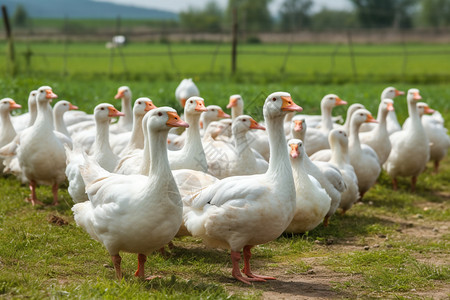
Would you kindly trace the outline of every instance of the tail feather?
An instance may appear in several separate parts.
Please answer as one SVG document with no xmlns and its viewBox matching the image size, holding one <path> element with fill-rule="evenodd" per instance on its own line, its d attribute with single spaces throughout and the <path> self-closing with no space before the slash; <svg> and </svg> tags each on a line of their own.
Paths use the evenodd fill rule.
<svg viewBox="0 0 450 300">
<path fill-rule="evenodd" d="M 92 184 L 110 175 L 111 173 L 102 168 L 95 160 L 93 157 L 89 157 L 86 153 L 83 152 L 83 154 L 85 161 L 82 165 L 79 166 L 80 172 L 84 182 L 87 190 Z"/>
</svg>

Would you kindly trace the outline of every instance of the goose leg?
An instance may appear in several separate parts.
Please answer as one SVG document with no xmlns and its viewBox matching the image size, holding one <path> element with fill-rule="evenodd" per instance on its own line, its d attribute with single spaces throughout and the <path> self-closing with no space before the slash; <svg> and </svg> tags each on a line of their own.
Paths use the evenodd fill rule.
<svg viewBox="0 0 450 300">
<path fill-rule="evenodd" d="M 323 223 L 324 227 L 328 227 L 329 223 L 329 217 L 327 214 L 324 218 Z"/>
<path fill-rule="evenodd" d="M 36 194 L 36 182 L 32 180 L 30 180 L 29 187 L 31 192 L 30 197 L 30 199 L 29 199 L 33 206 L 37 205 L 35 204 L 43 205 L 43 203 L 37 199 Z"/>
<path fill-rule="evenodd" d="M 436 160 L 435 162 L 434 160 L 434 173 L 437 174 L 438 174 L 439 170 L 439 167 L 440 161 Z"/>
<path fill-rule="evenodd" d="M 233 251 L 232 249 L 231 253 L 232 267 L 232 276 L 236 279 L 246 284 L 250 284 L 251 278 L 247 278 L 249 279 L 243 277 L 241 272 L 239 268 L 239 262 L 241 258 L 241 255 L 239 251 Z"/>
<path fill-rule="evenodd" d="M 145 275 L 145 270 L 144 266 L 147 259 L 146 255 L 139 253 L 138 256 L 138 268 L 136 272 L 135 271 L 135 276 L 138 277 L 143 278 Z"/>
<path fill-rule="evenodd" d="M 58 184 L 55 183 L 52 187 L 53 199 L 53 203 L 51 204 L 55 206 L 59 204 L 58 197 Z"/>
<path fill-rule="evenodd" d="M 276 280 L 276 278 L 268 276 L 257 275 L 252 273 L 250 267 L 251 249 L 253 246 L 248 245 L 243 248 L 244 263 L 244 267 L 242 271 L 250 278 L 257 281 Z"/>
<path fill-rule="evenodd" d="M 117 279 L 120 280 L 122 279 L 121 264 L 121 258 L 119 254 L 115 255 L 111 255 L 111 257 L 114 267 L 116 274 Z"/>
<path fill-rule="evenodd" d="M 417 180 L 417 176 L 413 176 L 411 179 L 411 191 L 414 192 L 415 192 L 415 189 Z"/>
<path fill-rule="evenodd" d="M 398 190 L 398 183 L 396 178 L 394 178 L 392 179 L 393 189 L 394 191 Z"/>
</svg>

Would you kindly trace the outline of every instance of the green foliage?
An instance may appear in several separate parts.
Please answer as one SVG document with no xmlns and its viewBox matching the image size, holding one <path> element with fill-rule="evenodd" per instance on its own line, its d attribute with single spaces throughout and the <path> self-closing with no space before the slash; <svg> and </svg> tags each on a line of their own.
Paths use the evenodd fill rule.
<svg viewBox="0 0 450 300">
<path fill-rule="evenodd" d="M 421 25 L 428 27 L 438 28 L 439 27 L 450 26 L 450 2 L 445 0 L 423 0 L 419 3 L 421 4 L 420 17 L 422 22 Z"/>
<path fill-rule="evenodd" d="M 271 0 L 229 0 L 228 3 L 227 15 L 229 19 L 229 24 L 231 24 L 232 18 L 232 11 L 236 7 L 238 16 L 239 30 L 245 32 L 255 32 L 268 31 L 272 29 L 272 19 L 269 11 L 268 6 Z"/>
<path fill-rule="evenodd" d="M 280 19 L 280 23 L 281 28 L 285 31 L 296 31 L 304 29 L 309 27 L 311 20 L 310 13 L 311 15 L 311 9 L 313 4 L 313 0 L 285 0 L 281 6 L 279 14 Z"/>
<path fill-rule="evenodd" d="M 29 21 L 29 17 L 24 5 L 20 4 L 18 4 L 14 13 L 13 18 L 13 24 L 17 26 L 18 27 L 23 27 L 27 26 Z"/>
<path fill-rule="evenodd" d="M 206 4 L 205 8 L 200 10 L 190 7 L 187 11 L 183 11 L 179 13 L 180 23 L 181 27 L 189 31 L 200 32 L 220 32 L 222 29 L 223 17 L 223 13 L 221 9 L 215 1 L 211 1 Z"/>
<path fill-rule="evenodd" d="M 328 29 L 335 30 L 339 30 L 353 28 L 357 28 L 358 22 L 355 12 L 351 11 L 345 11 L 331 10 L 323 7 L 320 11 L 311 16 L 311 29 L 318 31 Z"/>
</svg>

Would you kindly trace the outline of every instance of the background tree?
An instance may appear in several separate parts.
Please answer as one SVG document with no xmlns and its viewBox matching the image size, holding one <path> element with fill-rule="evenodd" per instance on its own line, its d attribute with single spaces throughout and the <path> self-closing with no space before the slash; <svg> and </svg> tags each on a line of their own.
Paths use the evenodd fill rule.
<svg viewBox="0 0 450 300">
<path fill-rule="evenodd" d="M 28 23 L 29 18 L 25 8 L 22 4 L 18 4 L 15 11 L 12 20 L 13 18 L 13 24 L 17 26 L 18 27 L 25 27 Z"/>
<path fill-rule="evenodd" d="M 446 26 L 450 26 L 450 1 L 446 0 L 422 0 L 421 2 L 420 19 L 421 23 L 420 24 L 426 27 L 431 27 L 436 28 Z"/>
<path fill-rule="evenodd" d="M 358 27 L 358 22 L 356 14 L 354 11 L 348 11 L 332 10 L 324 8 L 311 16 L 311 29 L 318 31 L 330 29 L 335 30 L 339 30 Z"/>
<path fill-rule="evenodd" d="M 242 31 L 256 32 L 267 31 L 271 30 L 273 25 L 272 18 L 269 11 L 268 6 L 271 0 L 229 0 L 228 5 L 227 14 L 229 17 L 230 25 L 231 23 L 231 17 L 233 8 L 237 7 L 238 13 L 238 18 L 239 26 Z"/>
<path fill-rule="evenodd" d="M 223 18 L 223 13 L 222 9 L 218 6 L 216 2 L 210 0 L 203 9 L 195 9 L 191 7 L 186 11 L 180 12 L 179 16 L 180 20 L 180 25 L 184 28 L 191 31 L 216 32 L 220 32 L 222 28 Z"/>
<path fill-rule="evenodd" d="M 413 7 L 417 1 L 415 0 L 351 0 L 355 7 L 359 23 L 364 28 L 376 28 L 397 27 L 401 27 L 403 28 L 412 26 L 411 15 L 413 11 Z"/>
<path fill-rule="evenodd" d="M 287 31 L 294 31 L 305 28 L 310 26 L 311 21 L 311 17 L 310 15 L 313 2 L 312 0 L 285 0 L 281 6 L 279 13 L 280 15 L 280 25 L 282 30 Z"/>
</svg>

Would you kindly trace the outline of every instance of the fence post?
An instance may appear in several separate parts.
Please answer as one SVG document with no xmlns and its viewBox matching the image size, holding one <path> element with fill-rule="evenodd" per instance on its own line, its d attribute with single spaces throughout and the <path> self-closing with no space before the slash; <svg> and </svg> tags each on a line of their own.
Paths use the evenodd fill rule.
<svg viewBox="0 0 450 300">
<path fill-rule="evenodd" d="M 238 26 L 237 13 L 237 9 L 235 6 L 232 11 L 232 51 L 231 56 L 232 54 L 231 71 L 232 75 L 234 75 L 236 71 L 236 65 L 237 45 L 237 40 Z"/>
<path fill-rule="evenodd" d="M 12 33 L 8 15 L 7 9 L 5 5 L 2 5 L 2 12 L 4 24 L 6 32 L 6 37 L 8 41 L 8 55 L 11 66 L 10 73 L 14 76 L 16 72 L 15 57 L 14 45 Z"/>
</svg>

